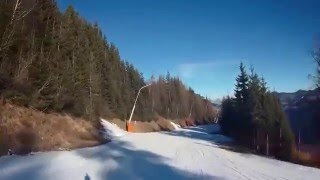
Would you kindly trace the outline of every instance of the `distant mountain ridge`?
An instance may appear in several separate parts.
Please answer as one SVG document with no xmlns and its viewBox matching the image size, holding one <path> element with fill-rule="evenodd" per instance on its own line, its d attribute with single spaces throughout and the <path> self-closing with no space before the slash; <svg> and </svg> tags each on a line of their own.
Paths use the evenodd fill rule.
<svg viewBox="0 0 320 180">
<path fill-rule="evenodd" d="M 320 135 L 320 87 L 312 90 L 300 90 L 296 92 L 290 93 L 280 92 L 282 93 L 274 92 L 274 93 L 279 99 L 289 119 L 290 124 L 292 129 L 297 137 L 300 133 L 302 143 L 313 144 L 320 143 L 319 137 Z"/>
<path fill-rule="evenodd" d="M 315 88 L 317 89 L 309 90 L 297 90 L 299 91 L 289 93 L 285 92 L 273 92 L 279 99 L 281 103 L 285 109 L 290 108 L 292 108 L 297 106 L 300 104 L 305 103 L 311 101 L 315 101 L 318 99 L 320 99 L 320 88 Z"/>
</svg>

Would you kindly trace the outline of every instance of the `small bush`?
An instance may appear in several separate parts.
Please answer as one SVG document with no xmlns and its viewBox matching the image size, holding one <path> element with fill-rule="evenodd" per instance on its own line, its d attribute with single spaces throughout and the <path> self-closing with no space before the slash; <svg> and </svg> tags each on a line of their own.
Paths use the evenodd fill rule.
<svg viewBox="0 0 320 180">
<path fill-rule="evenodd" d="M 18 105 L 24 106 L 28 106 L 30 101 L 30 98 L 28 97 L 24 94 L 14 90 L 10 91 L 8 91 L 4 93 L 4 98 L 5 98 L 13 102 Z"/>
</svg>

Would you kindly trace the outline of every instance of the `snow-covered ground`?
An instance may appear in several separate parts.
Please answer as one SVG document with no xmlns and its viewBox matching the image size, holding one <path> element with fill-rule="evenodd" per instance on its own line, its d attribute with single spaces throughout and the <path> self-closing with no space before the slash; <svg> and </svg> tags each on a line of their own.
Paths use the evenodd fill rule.
<svg viewBox="0 0 320 180">
<path fill-rule="evenodd" d="M 118 137 L 124 136 L 126 133 L 126 132 L 119 128 L 117 125 L 110 122 L 104 119 L 100 119 L 100 122 L 103 127 L 104 131 L 104 138 L 109 139 L 114 139 Z"/>
<path fill-rule="evenodd" d="M 107 144 L 91 148 L 87 148 L 71 151 L 66 151 L 42 153 L 38 153 L 28 156 L 8 156 L 0 158 L 0 180 L 20 179 L 55 180 L 70 179 L 79 180 L 116 179 L 114 180 L 127 179 L 173 179 L 177 180 L 182 179 L 251 179 L 255 180 L 264 179 L 320 179 L 320 169 L 311 168 L 249 154 L 237 153 L 220 148 L 218 144 L 220 142 L 230 141 L 230 139 L 221 135 L 211 133 L 219 130 L 220 127 L 213 125 L 183 129 L 173 132 L 161 132 L 138 134 L 117 132 L 117 137 L 111 142 Z M 111 127 L 115 129 L 118 127 Z"/>
</svg>

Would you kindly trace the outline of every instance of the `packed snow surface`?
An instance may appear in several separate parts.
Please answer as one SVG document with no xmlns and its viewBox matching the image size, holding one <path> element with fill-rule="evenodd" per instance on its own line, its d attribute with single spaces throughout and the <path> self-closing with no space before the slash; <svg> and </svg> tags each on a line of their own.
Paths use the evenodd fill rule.
<svg viewBox="0 0 320 180">
<path fill-rule="evenodd" d="M 53 180 L 73 179 L 78 180 L 86 180 L 113 179 L 117 180 L 126 179 L 149 179 L 154 180 L 159 179 L 163 180 L 196 179 L 250 179 L 254 180 L 265 179 L 319 179 L 320 175 L 320 170 L 315 168 L 307 167 L 250 154 L 234 152 L 220 147 L 219 143 L 230 142 L 231 139 L 216 133 L 220 128 L 216 125 L 209 125 L 190 128 L 172 132 L 138 133 L 128 133 L 123 137 L 124 132 L 120 133 L 111 133 L 119 136 L 111 142 L 100 146 L 70 151 L 49 152 L 45 153 L 38 153 L 28 156 L 6 156 L 0 158 L 0 180 L 18 180 L 22 179 Z M 117 127 L 106 124 L 107 129 L 118 131 Z"/>
</svg>

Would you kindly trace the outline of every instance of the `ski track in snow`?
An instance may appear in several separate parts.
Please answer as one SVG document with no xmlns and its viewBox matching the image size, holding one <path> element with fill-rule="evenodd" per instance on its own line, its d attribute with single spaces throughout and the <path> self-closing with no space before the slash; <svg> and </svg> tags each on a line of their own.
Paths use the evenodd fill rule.
<svg viewBox="0 0 320 180">
<path fill-rule="evenodd" d="M 0 180 L 43 179 L 53 180 L 62 179 L 83 179 L 87 180 L 106 179 L 138 179 L 151 179 L 153 180 L 162 179 L 250 179 L 254 180 L 273 179 L 320 179 L 320 169 L 312 168 L 258 156 L 257 155 L 235 152 L 220 148 L 219 143 L 231 140 L 221 135 L 212 133 L 219 131 L 218 125 L 207 125 L 178 130 L 173 132 L 137 133 L 122 133 L 115 128 L 116 135 L 111 128 L 109 133 L 117 137 L 113 141 L 107 144 L 90 148 L 86 148 L 70 151 L 63 151 L 40 153 L 36 153 L 30 156 L 6 156 L 0 158 Z M 117 127 L 112 125 L 112 129 Z M 106 123 L 108 127 L 111 124 Z"/>
</svg>

